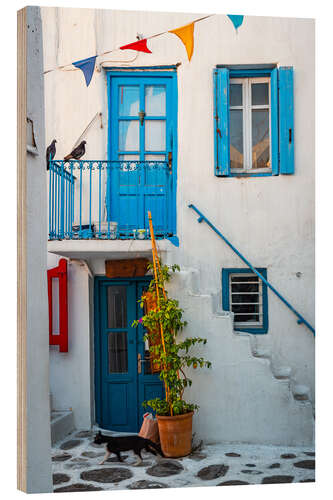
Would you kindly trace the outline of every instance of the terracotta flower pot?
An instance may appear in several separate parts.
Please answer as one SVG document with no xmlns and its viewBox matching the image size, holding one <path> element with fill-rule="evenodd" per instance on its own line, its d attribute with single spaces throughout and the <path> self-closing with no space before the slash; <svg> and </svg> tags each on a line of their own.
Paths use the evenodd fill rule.
<svg viewBox="0 0 333 500">
<path fill-rule="evenodd" d="M 192 423 L 193 411 L 185 414 L 176 416 L 157 416 L 161 447 L 164 455 L 167 457 L 177 458 L 175 457 L 182 457 L 190 454 L 191 450 L 192 434 Z"/>
</svg>

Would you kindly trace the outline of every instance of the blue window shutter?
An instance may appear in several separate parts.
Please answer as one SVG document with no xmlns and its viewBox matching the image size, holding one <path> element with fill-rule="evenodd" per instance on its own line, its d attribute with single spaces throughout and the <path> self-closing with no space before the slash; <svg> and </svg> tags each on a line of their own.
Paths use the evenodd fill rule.
<svg viewBox="0 0 333 500">
<path fill-rule="evenodd" d="M 294 174 L 294 118 L 293 77 L 293 67 L 281 67 L 279 70 L 279 136 L 280 158 L 280 174 Z"/>
<path fill-rule="evenodd" d="M 214 113 L 215 131 L 214 135 L 215 139 L 215 174 L 219 176 L 230 176 L 230 162 L 229 117 L 229 70 L 225 68 L 214 70 Z"/>
<path fill-rule="evenodd" d="M 272 175 L 279 175 L 279 160 L 278 156 L 279 150 L 278 112 L 278 71 L 276 67 L 271 73 L 271 149 L 272 171 Z"/>
</svg>

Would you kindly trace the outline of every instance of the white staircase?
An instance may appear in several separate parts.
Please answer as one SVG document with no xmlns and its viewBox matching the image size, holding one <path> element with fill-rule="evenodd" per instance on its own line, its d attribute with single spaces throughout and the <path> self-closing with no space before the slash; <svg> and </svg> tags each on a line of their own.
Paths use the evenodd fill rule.
<svg viewBox="0 0 333 500">
<path fill-rule="evenodd" d="M 198 289 L 199 273 L 194 269 L 186 269 L 174 275 L 167 287 L 170 297 L 178 299 L 188 325 L 184 332 L 184 336 L 199 336 L 207 339 L 207 344 L 194 349 L 213 363 L 211 369 L 190 370 L 189 376 L 193 381 L 193 386 L 188 389 L 185 396 L 189 401 L 198 403 L 200 407 L 194 418 L 194 432 L 207 443 L 230 442 L 299 446 L 312 445 L 314 438 L 314 413 L 310 397 L 310 389 L 294 380 L 292 367 L 275 365 L 270 349 L 260 344 L 259 336 L 233 331 L 233 313 L 221 311 L 215 296 L 200 294 Z"/>
</svg>

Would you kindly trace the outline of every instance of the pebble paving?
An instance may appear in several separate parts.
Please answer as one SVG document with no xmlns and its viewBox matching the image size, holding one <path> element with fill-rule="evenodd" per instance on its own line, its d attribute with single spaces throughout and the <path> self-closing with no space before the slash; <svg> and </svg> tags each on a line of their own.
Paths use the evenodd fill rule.
<svg viewBox="0 0 333 500">
<path fill-rule="evenodd" d="M 104 454 L 104 445 L 92 444 L 94 432 L 86 429 L 79 429 L 56 444 L 52 450 L 52 459 L 54 492 L 77 492 L 81 491 L 153 489 L 204 486 L 230 486 L 260 484 L 293 483 L 310 483 L 315 481 L 315 452 L 308 447 L 287 447 L 235 444 L 204 445 L 198 450 L 183 458 L 171 459 L 156 457 L 144 451 L 142 465 L 134 466 L 137 459 L 131 450 L 122 454 L 123 461 L 119 462 L 116 456 L 112 455 L 102 466 L 98 464 Z"/>
</svg>

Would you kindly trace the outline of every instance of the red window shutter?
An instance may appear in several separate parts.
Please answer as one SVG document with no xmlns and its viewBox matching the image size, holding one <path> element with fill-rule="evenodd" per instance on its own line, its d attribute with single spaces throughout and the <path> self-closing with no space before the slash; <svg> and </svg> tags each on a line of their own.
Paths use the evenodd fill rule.
<svg viewBox="0 0 333 500">
<path fill-rule="evenodd" d="M 68 352 L 68 304 L 67 281 L 67 259 L 60 259 L 58 266 L 47 271 L 48 289 L 49 322 L 49 345 L 59 345 L 59 352 Z M 53 334 L 53 312 L 52 303 L 53 305 L 52 282 L 53 277 L 59 280 L 59 334 Z"/>
</svg>

